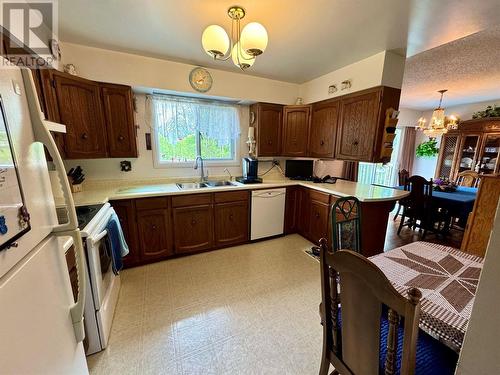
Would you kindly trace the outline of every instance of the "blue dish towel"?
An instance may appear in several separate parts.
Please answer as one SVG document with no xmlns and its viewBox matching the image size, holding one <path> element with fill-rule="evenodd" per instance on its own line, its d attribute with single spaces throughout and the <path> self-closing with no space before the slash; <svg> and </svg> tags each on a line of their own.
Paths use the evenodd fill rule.
<svg viewBox="0 0 500 375">
<path fill-rule="evenodd" d="M 129 249 L 124 237 L 122 229 L 117 215 L 113 213 L 106 227 L 108 234 L 109 241 L 111 249 L 112 267 L 114 274 L 118 274 L 123 267 L 122 257 L 126 256 L 129 252 Z"/>
</svg>

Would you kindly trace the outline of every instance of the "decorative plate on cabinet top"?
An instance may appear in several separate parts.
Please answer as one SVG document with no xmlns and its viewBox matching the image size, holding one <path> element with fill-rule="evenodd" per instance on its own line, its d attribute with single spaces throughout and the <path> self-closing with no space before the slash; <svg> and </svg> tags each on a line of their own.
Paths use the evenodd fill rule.
<svg viewBox="0 0 500 375">
<path fill-rule="evenodd" d="M 207 69 L 200 67 L 195 67 L 190 73 L 189 77 L 189 81 L 193 89 L 199 92 L 208 92 L 211 88 L 213 83 L 213 79 L 210 73 Z"/>
</svg>

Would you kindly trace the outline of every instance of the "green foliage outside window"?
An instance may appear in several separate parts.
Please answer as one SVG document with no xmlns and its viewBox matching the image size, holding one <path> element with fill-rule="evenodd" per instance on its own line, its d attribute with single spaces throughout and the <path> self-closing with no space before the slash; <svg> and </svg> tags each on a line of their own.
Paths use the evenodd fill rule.
<svg viewBox="0 0 500 375">
<path fill-rule="evenodd" d="M 197 155 L 196 149 L 196 138 L 195 134 L 191 134 L 175 142 L 170 142 L 167 138 L 160 134 L 159 137 L 159 146 L 160 156 L 162 161 L 174 161 L 178 162 L 187 161 L 194 161 Z M 219 145 L 216 140 L 205 137 L 201 137 L 201 155 L 203 158 L 208 160 L 213 159 L 221 159 L 232 160 L 232 155 L 231 144 L 228 143 Z"/>
</svg>

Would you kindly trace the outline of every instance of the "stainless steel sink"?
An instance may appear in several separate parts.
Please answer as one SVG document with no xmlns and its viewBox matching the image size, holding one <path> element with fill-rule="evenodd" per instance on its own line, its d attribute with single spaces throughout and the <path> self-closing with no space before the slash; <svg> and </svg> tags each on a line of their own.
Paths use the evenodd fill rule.
<svg viewBox="0 0 500 375">
<path fill-rule="evenodd" d="M 177 185 L 179 189 L 199 189 L 208 187 L 207 183 L 179 183 L 175 184 Z"/>
<path fill-rule="evenodd" d="M 233 182 L 225 180 L 221 180 L 217 181 L 209 181 L 205 182 L 206 185 L 210 187 L 214 187 L 229 186 L 233 186 L 237 185 L 233 183 Z"/>
</svg>

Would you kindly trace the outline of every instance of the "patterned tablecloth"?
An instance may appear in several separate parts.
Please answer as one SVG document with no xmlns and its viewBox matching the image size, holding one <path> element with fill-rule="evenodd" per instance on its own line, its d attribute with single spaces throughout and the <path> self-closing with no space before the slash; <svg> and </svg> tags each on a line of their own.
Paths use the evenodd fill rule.
<svg viewBox="0 0 500 375">
<path fill-rule="evenodd" d="M 420 328 L 456 351 L 460 350 L 471 312 L 479 277 L 483 263 L 483 259 L 463 252 L 453 248 L 426 242 L 415 242 L 372 257 L 369 259 L 380 268 L 399 292 L 406 296 L 406 291 L 411 287 L 416 287 L 420 289 L 423 296 L 421 303 Z"/>
</svg>

